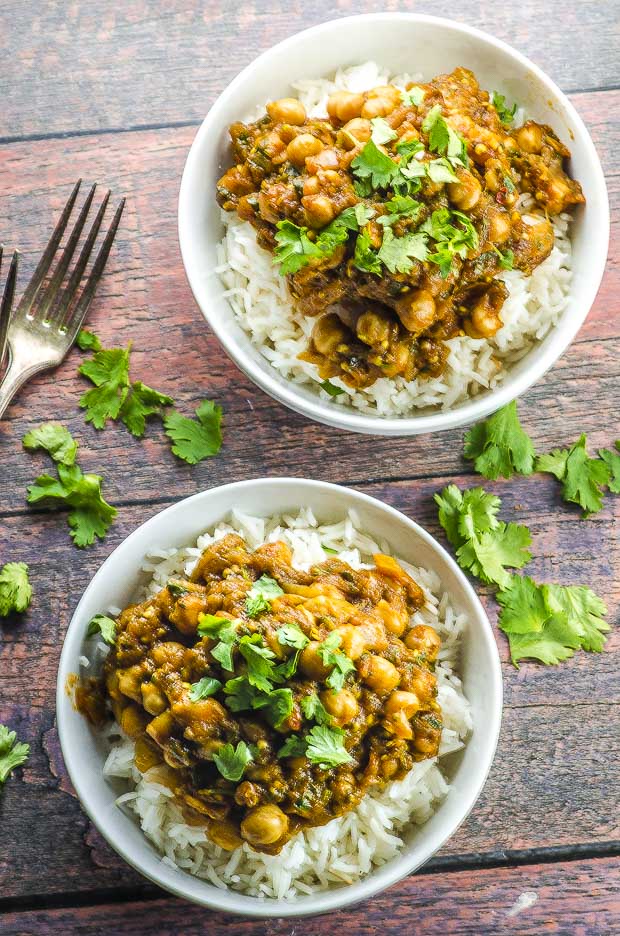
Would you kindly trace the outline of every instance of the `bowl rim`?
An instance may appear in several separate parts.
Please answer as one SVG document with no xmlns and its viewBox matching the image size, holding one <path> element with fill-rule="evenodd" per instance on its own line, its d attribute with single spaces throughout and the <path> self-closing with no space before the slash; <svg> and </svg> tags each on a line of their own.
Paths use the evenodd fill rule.
<svg viewBox="0 0 620 936">
<path fill-rule="evenodd" d="M 294 477 L 276 477 L 243 480 L 215 487 L 181 499 L 143 522 L 122 541 L 105 560 L 90 581 L 73 613 L 64 638 L 58 670 L 56 692 L 56 721 L 63 760 L 81 806 L 99 832 L 117 854 L 144 877 L 173 894 L 210 909 L 256 918 L 277 917 L 303 917 L 333 911 L 365 900 L 411 874 L 428 861 L 454 834 L 474 807 L 486 782 L 495 757 L 501 726 L 503 706 L 503 686 L 500 656 L 488 616 L 476 592 L 461 569 L 443 546 L 419 524 L 397 509 L 366 493 L 334 483 Z M 68 677 L 76 671 L 83 637 L 82 609 L 93 586 L 126 553 L 131 554 L 134 541 L 150 527 L 155 527 L 186 503 L 198 504 L 217 494 L 226 493 L 228 504 L 222 512 L 222 519 L 234 506 L 236 492 L 250 487 L 257 492 L 256 501 L 260 504 L 260 490 L 272 486 L 293 491 L 291 497 L 299 504 L 299 485 L 303 488 L 338 493 L 340 497 L 346 492 L 347 508 L 358 503 L 377 509 L 398 521 L 426 543 L 456 577 L 473 611 L 480 634 L 489 652 L 490 665 L 487 675 L 494 703 L 484 727 L 486 760 L 477 770 L 478 781 L 463 798 L 463 807 L 454 826 L 413 860 L 403 852 L 386 865 L 374 869 L 354 884 L 320 892 L 292 901 L 270 898 L 263 901 L 228 888 L 220 891 L 208 882 L 180 869 L 170 869 L 162 862 L 154 873 L 144 870 L 130 843 L 119 842 L 106 827 L 104 817 L 97 814 L 87 784 L 82 781 L 79 745 L 68 724 L 69 714 L 75 709 L 66 689 Z M 178 870 L 198 887 L 204 886 L 210 889 L 206 894 L 188 892 L 189 887 L 178 881 Z M 136 578 L 139 573 L 139 558 L 136 562 Z M 145 845 L 154 847 L 144 835 Z"/>
<path fill-rule="evenodd" d="M 333 427 L 371 435 L 404 436 L 451 429 L 476 422 L 520 396 L 542 377 L 564 353 L 582 326 L 594 303 L 605 269 L 609 243 L 609 204 L 605 180 L 599 158 L 588 130 L 572 103 L 555 83 L 532 61 L 507 43 L 482 30 L 447 18 L 408 12 L 362 14 L 329 20 L 291 35 L 264 51 L 243 68 L 213 102 L 194 138 L 183 169 L 178 202 L 178 228 L 180 249 L 187 280 L 199 309 L 225 351 L 241 371 L 272 398 L 308 418 Z M 379 22 L 407 22 L 429 24 L 474 38 L 501 51 L 533 74 L 551 96 L 559 101 L 574 125 L 591 168 L 591 183 L 596 191 L 599 205 L 599 250 L 593 253 L 586 295 L 580 309 L 574 310 L 571 319 L 553 327 L 544 338 L 548 345 L 538 359 L 485 395 L 473 398 L 458 407 L 419 415 L 400 417 L 375 416 L 336 406 L 320 399 L 310 399 L 297 392 L 295 383 L 278 378 L 266 359 L 263 369 L 228 333 L 218 316 L 210 315 L 208 298 L 201 278 L 190 262 L 190 218 L 192 211 L 191 182 L 201 169 L 200 150 L 218 122 L 219 112 L 240 86 L 247 82 L 256 66 L 277 52 L 336 28 L 341 29 L 350 24 L 363 21 L 369 25 Z"/>
</svg>

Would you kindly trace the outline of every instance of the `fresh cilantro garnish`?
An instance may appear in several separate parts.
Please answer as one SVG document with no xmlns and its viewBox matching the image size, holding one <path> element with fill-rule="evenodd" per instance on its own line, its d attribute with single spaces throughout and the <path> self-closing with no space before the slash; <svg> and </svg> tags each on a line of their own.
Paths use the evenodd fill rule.
<svg viewBox="0 0 620 936">
<path fill-rule="evenodd" d="M 292 689 L 286 688 L 272 689 L 265 691 L 253 685 L 248 676 L 240 676 L 227 682 L 224 686 L 224 691 L 227 697 L 226 704 L 229 709 L 234 712 L 253 710 L 262 710 L 265 718 L 273 727 L 278 728 L 288 719 L 293 710 L 293 698 Z"/>
<path fill-rule="evenodd" d="M 102 348 L 101 342 L 97 335 L 90 331 L 85 329 L 81 329 L 78 334 L 75 342 L 82 351 L 100 351 Z"/>
<path fill-rule="evenodd" d="M 390 226 L 399 220 L 404 219 L 414 221 L 419 213 L 422 206 L 420 202 L 414 199 L 410 196 L 397 195 L 385 203 L 385 207 L 388 213 L 380 216 L 376 222 L 384 226 Z"/>
<path fill-rule="evenodd" d="M 385 227 L 381 246 L 377 255 L 391 273 L 399 272 L 406 273 L 413 267 L 413 258 L 422 262 L 427 258 L 428 252 L 426 245 L 426 236 L 422 233 L 407 234 L 401 237 L 395 237 L 390 227 Z"/>
<path fill-rule="evenodd" d="M 187 583 L 173 580 L 169 580 L 166 586 L 172 595 L 177 598 L 183 595 L 188 593 Z"/>
<path fill-rule="evenodd" d="M 309 641 L 308 638 L 298 625 L 294 624 L 287 624 L 276 630 L 276 636 L 280 644 L 298 649 L 303 649 Z"/>
<path fill-rule="evenodd" d="M 211 650 L 211 656 L 220 664 L 223 669 L 230 672 L 234 672 L 233 655 L 233 647 L 236 638 L 227 631 L 222 636 L 220 640 Z"/>
<path fill-rule="evenodd" d="M 617 494 L 620 494 L 620 439 L 615 444 L 616 451 L 609 449 L 603 449 L 599 450 L 599 456 L 604 461 L 608 468 L 609 472 L 609 479 L 607 483 L 610 491 Z"/>
<path fill-rule="evenodd" d="M 473 460 L 476 471 L 490 479 L 497 479 L 500 475 L 506 478 L 511 478 L 514 472 L 525 475 L 531 474 L 534 469 L 535 452 L 531 438 L 522 428 L 518 418 L 516 401 L 512 401 L 486 420 L 473 426 L 465 435 L 464 458 Z"/>
<path fill-rule="evenodd" d="M 290 679 L 294 675 L 297 670 L 299 659 L 301 654 L 301 650 L 296 650 L 285 662 L 278 664 L 275 668 L 275 673 L 279 681 Z"/>
<path fill-rule="evenodd" d="M 351 163 L 351 168 L 356 177 L 363 180 L 368 179 L 374 189 L 387 188 L 399 171 L 399 165 L 377 147 L 376 143 L 371 138 Z"/>
<path fill-rule="evenodd" d="M 94 356 L 79 367 L 78 372 L 89 379 L 95 386 L 81 397 L 79 405 L 87 410 L 86 421 L 92 422 L 96 429 L 103 429 L 108 419 L 117 419 L 129 391 L 129 358 L 131 343 L 127 348 L 103 349 L 95 352 Z"/>
<path fill-rule="evenodd" d="M 424 91 L 421 87 L 413 85 L 409 90 L 401 91 L 401 99 L 404 104 L 419 107 L 423 100 L 425 95 Z"/>
<path fill-rule="evenodd" d="M 45 450 L 55 462 L 70 465 L 74 464 L 77 452 L 78 445 L 64 425 L 57 422 L 47 422 L 32 430 L 23 437 L 22 441 L 23 447 L 30 451 L 41 449 Z"/>
<path fill-rule="evenodd" d="M 279 263 L 279 271 L 281 275 L 294 274 L 311 260 L 323 256 L 320 248 L 308 238 L 308 228 L 299 226 L 287 220 L 277 222 L 275 238 L 277 246 L 274 251 L 274 263 Z"/>
<path fill-rule="evenodd" d="M 278 750 L 277 755 L 278 758 L 306 756 L 307 744 L 305 739 L 297 735 L 291 734 L 286 739 L 283 746 Z"/>
<path fill-rule="evenodd" d="M 494 245 L 491 245 L 499 260 L 499 265 L 501 269 L 512 270 L 514 266 L 514 253 L 511 249 L 501 250 Z"/>
<path fill-rule="evenodd" d="M 28 488 L 27 501 L 31 504 L 43 502 L 58 509 L 65 507 L 69 509 L 68 522 L 74 544 L 80 548 L 91 545 L 96 537 L 103 539 L 117 512 L 116 508 L 106 502 L 101 494 L 102 477 L 94 474 L 83 474 L 79 466 L 59 463 L 57 467 L 57 477 L 41 474 Z"/>
<path fill-rule="evenodd" d="M 226 705 L 231 711 L 236 712 L 250 710 L 253 702 L 259 693 L 251 684 L 246 676 L 239 676 L 226 682 L 223 688 L 226 695 Z"/>
<path fill-rule="evenodd" d="M 131 384 L 131 391 L 125 399 L 119 414 L 120 418 L 127 428 L 135 437 L 139 438 L 143 436 L 146 428 L 146 420 L 148 416 L 161 413 L 162 407 L 173 405 L 173 399 L 147 386 L 139 380 Z"/>
<path fill-rule="evenodd" d="M 383 117 L 377 117 L 371 119 L 371 125 L 372 129 L 371 136 L 371 140 L 378 146 L 389 142 L 397 138 L 398 135 Z"/>
<path fill-rule="evenodd" d="M 440 106 L 436 105 L 428 113 L 422 123 L 422 131 L 428 135 L 430 150 L 448 158 L 451 163 L 458 162 L 467 167 L 468 161 L 466 144 L 464 140 L 450 125 L 442 115 Z"/>
<path fill-rule="evenodd" d="M 304 717 L 308 720 L 315 720 L 317 724 L 330 726 L 333 723 L 331 717 L 320 700 L 316 692 L 314 692 L 303 697 L 300 701 L 300 706 Z"/>
<path fill-rule="evenodd" d="M 499 626 L 508 636 L 512 661 L 517 667 L 519 659 L 534 658 L 546 664 L 556 664 L 573 656 L 575 650 L 581 648 L 588 651 L 601 652 L 606 639 L 603 634 L 611 629 L 603 618 L 607 611 L 605 605 L 591 589 L 581 586 L 564 586 L 552 584 L 538 584 L 528 577 L 512 576 L 504 589 L 498 593 L 497 599 L 501 607 Z"/>
<path fill-rule="evenodd" d="M 494 90 L 491 95 L 491 101 L 498 115 L 500 121 L 504 126 L 508 127 L 512 124 L 517 108 L 517 104 L 513 103 L 512 108 L 508 108 L 506 104 L 506 97 L 498 92 Z"/>
<path fill-rule="evenodd" d="M 8 617 L 12 612 L 22 613 L 28 608 L 32 595 L 32 590 L 28 576 L 28 565 L 23 562 L 11 562 L 4 565 L 0 570 L 0 617 Z"/>
<path fill-rule="evenodd" d="M 331 672 L 325 682 L 335 691 L 342 689 L 347 674 L 354 670 L 355 666 L 349 657 L 336 648 L 340 647 L 341 637 L 336 631 L 332 631 L 326 639 L 318 646 L 317 651 L 325 665 L 333 667 Z"/>
<path fill-rule="evenodd" d="M 427 259 L 438 265 L 442 277 L 446 278 L 449 274 L 454 256 L 466 257 L 469 250 L 477 248 L 478 244 L 478 235 L 469 217 L 461 212 L 442 208 L 434 211 L 431 216 L 420 226 L 419 231 L 428 235 L 437 242 L 435 253 L 428 255 Z"/>
<path fill-rule="evenodd" d="M 356 241 L 353 259 L 353 265 L 357 268 L 363 271 L 377 274 L 381 274 L 381 263 L 375 250 L 373 249 L 372 242 L 369 235 L 366 231 L 362 231 Z"/>
<path fill-rule="evenodd" d="M 195 464 L 204 459 L 215 455 L 219 452 L 222 444 L 222 407 L 209 400 L 204 400 L 195 411 L 197 419 L 188 418 L 175 411 L 167 413 L 164 418 L 164 425 L 166 434 L 173 442 L 171 450 L 179 458 L 191 464 Z"/>
<path fill-rule="evenodd" d="M 561 482 L 563 487 L 562 494 L 564 500 L 575 503 L 582 507 L 585 517 L 600 510 L 603 502 L 603 493 L 602 488 L 610 483 L 611 477 L 609 465 L 605 460 L 589 457 L 586 448 L 586 435 L 582 434 L 577 442 L 568 449 L 556 450 L 546 455 L 539 456 L 536 461 L 536 470 L 551 473 Z"/>
<path fill-rule="evenodd" d="M 276 657 L 272 650 L 264 644 L 259 634 L 243 636 L 239 642 L 238 648 L 247 665 L 247 677 L 251 685 L 267 693 L 272 690 L 272 683 L 278 679 L 273 661 Z"/>
<path fill-rule="evenodd" d="M 499 498 L 489 494 L 481 488 L 470 489 L 462 492 L 456 485 L 450 485 L 434 497 L 439 507 L 439 519 L 450 541 L 456 548 L 457 560 L 462 567 L 485 582 L 494 582 L 505 588 L 510 580 L 506 567 L 521 568 L 531 559 L 531 553 L 525 548 L 531 544 L 531 536 L 527 527 L 513 523 L 506 523 L 497 519 L 496 514 L 500 504 Z"/>
<path fill-rule="evenodd" d="M 318 764 L 321 769 L 325 769 L 347 763 L 351 763 L 353 759 L 344 746 L 343 732 L 338 729 L 330 728 L 324 725 L 315 725 L 306 737 L 307 746 L 305 756 L 311 761 Z"/>
<path fill-rule="evenodd" d="M 344 389 L 335 385 L 328 380 L 324 380 L 319 384 L 321 388 L 327 392 L 329 396 L 334 397 L 346 392 Z"/>
<path fill-rule="evenodd" d="M 198 620 L 197 631 L 200 636 L 212 638 L 219 641 L 210 651 L 212 657 L 226 670 L 230 672 L 234 671 L 233 660 L 233 647 L 237 638 L 237 622 L 210 614 L 200 613 Z"/>
<path fill-rule="evenodd" d="M 202 699 L 207 698 L 215 694 L 222 688 L 222 683 L 217 679 L 210 677 L 203 677 L 198 682 L 191 684 L 189 691 L 189 696 L 192 702 L 196 702 Z"/>
<path fill-rule="evenodd" d="M 449 162 L 446 158 L 439 158 L 426 163 L 421 164 L 426 167 L 426 171 L 431 181 L 435 183 L 453 183 L 459 181 L 458 177 L 454 172 Z"/>
<path fill-rule="evenodd" d="M 238 782 L 241 778 L 248 764 L 253 761 L 253 756 L 247 744 L 243 741 L 239 741 L 235 749 L 230 743 L 224 744 L 212 758 L 220 774 L 226 779 L 233 782 Z"/>
<path fill-rule="evenodd" d="M 28 757 L 30 752 L 30 748 L 29 744 L 16 741 L 16 731 L 11 731 L 4 725 L 0 725 L 0 785 L 3 785 L 12 771 L 17 767 L 22 765 Z"/>
<path fill-rule="evenodd" d="M 270 610 L 271 606 L 270 599 L 278 597 L 285 593 L 275 580 L 264 573 L 252 586 L 248 592 L 246 598 L 245 606 L 247 614 L 252 618 L 256 617 L 262 612 Z"/>
<path fill-rule="evenodd" d="M 108 616 L 101 614 L 97 614 L 89 622 L 86 635 L 88 639 L 94 635 L 99 634 L 104 642 L 110 646 L 114 645 L 116 637 L 116 622 Z"/>
</svg>

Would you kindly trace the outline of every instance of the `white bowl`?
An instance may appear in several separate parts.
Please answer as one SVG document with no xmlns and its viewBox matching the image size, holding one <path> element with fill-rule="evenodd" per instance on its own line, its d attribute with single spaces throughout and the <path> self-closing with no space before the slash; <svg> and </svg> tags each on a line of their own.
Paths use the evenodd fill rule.
<svg viewBox="0 0 620 936">
<path fill-rule="evenodd" d="M 330 21 L 292 36 L 259 56 L 233 80 L 213 105 L 194 139 L 184 170 L 179 199 L 179 234 L 182 257 L 191 289 L 202 312 L 230 358 L 264 391 L 294 410 L 320 422 L 348 430 L 381 435 L 408 435 L 443 430 L 475 422 L 523 393 L 550 368 L 572 341 L 592 306 L 604 270 L 609 238 L 609 210 L 604 176 L 593 143 L 577 112 L 559 88 L 534 64 L 506 44 L 478 30 L 448 20 L 416 14 L 380 13 Z M 570 300 L 558 323 L 534 349 L 515 365 L 497 389 L 482 394 L 452 409 L 396 418 L 373 416 L 320 398 L 317 392 L 284 379 L 263 357 L 236 320 L 213 268 L 217 267 L 216 246 L 223 236 L 220 210 L 215 200 L 216 182 L 230 162 L 228 127 L 265 102 L 291 93 L 291 81 L 328 76 L 340 68 L 369 60 L 376 61 L 394 73 L 421 72 L 426 80 L 460 65 L 472 68 L 484 88 L 499 90 L 520 103 L 531 118 L 551 126 L 572 151 L 571 172 L 581 183 L 588 203 L 576 212 L 572 232 L 574 274 Z"/>
<path fill-rule="evenodd" d="M 295 478 L 276 478 L 239 482 L 203 492 L 183 500 L 148 520 L 117 547 L 98 571 L 79 602 L 66 635 L 59 667 L 57 690 L 57 722 L 62 751 L 69 775 L 86 812 L 110 845 L 137 870 L 171 892 L 208 907 L 254 917 L 281 917 L 323 913 L 362 900 L 394 883 L 426 862 L 456 830 L 478 799 L 493 759 L 500 727 L 502 703 L 501 669 L 494 636 L 483 607 L 460 569 L 441 546 L 418 525 L 394 509 L 362 493 L 327 483 Z M 105 750 L 84 717 L 76 711 L 66 690 L 68 678 L 78 672 L 87 626 L 92 616 L 112 606 L 124 607 L 133 599 L 145 553 L 152 547 L 171 548 L 193 542 L 201 532 L 226 518 L 232 508 L 262 516 L 298 510 L 301 506 L 310 507 L 320 521 L 341 519 L 351 507 L 356 509 L 363 528 L 375 538 L 388 541 L 395 555 L 437 572 L 457 611 L 466 613 L 469 623 L 463 636 L 461 673 L 465 692 L 472 706 L 473 732 L 463 750 L 448 760 L 451 790 L 430 820 L 408 838 L 408 844 L 400 855 L 355 884 L 291 901 L 259 899 L 216 887 L 181 870 L 166 865 L 136 823 L 114 804 L 122 788 L 102 775 Z"/>
</svg>

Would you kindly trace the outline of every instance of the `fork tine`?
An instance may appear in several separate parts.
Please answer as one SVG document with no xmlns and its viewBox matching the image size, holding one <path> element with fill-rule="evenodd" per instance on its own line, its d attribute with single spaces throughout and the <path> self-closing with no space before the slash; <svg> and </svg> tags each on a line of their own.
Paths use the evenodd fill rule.
<svg viewBox="0 0 620 936">
<path fill-rule="evenodd" d="M 70 235 L 52 277 L 45 289 L 33 312 L 39 320 L 45 320 L 48 311 L 59 290 L 70 262 L 74 253 L 90 209 L 95 192 L 96 183 L 91 188 L 80 211 L 78 218 Z"/>
<path fill-rule="evenodd" d="M 44 253 L 31 278 L 16 311 L 23 313 L 28 313 L 44 278 L 50 267 L 62 237 L 75 202 L 82 181 L 80 178 L 75 185 L 56 226 Z"/>
<path fill-rule="evenodd" d="M 94 221 L 84 243 L 77 262 L 72 272 L 69 280 L 63 292 L 58 295 L 51 313 L 50 318 L 58 322 L 59 326 L 63 328 L 73 298 L 76 294 L 83 274 L 89 259 L 105 213 L 111 193 L 109 189 L 105 194 Z"/>
<path fill-rule="evenodd" d="M 67 330 L 73 334 L 77 333 L 86 315 L 100 278 L 105 266 L 118 228 L 125 204 L 126 199 L 122 198 L 117 208 L 112 221 L 87 280 L 81 295 L 73 311 L 66 321 Z"/>
<path fill-rule="evenodd" d="M 0 368 L 5 354 L 7 339 L 8 329 L 11 317 L 12 306 L 14 298 L 19 260 L 19 253 L 14 250 L 0 305 Z M 2 247 L 0 247 L 0 264 L 2 259 Z"/>
</svg>

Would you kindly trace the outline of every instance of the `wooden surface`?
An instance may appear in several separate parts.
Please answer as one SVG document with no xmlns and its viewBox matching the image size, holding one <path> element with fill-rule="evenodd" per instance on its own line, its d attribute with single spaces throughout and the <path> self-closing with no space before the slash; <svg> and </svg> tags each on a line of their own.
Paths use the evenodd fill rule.
<svg viewBox="0 0 620 936">
<path fill-rule="evenodd" d="M 292 32 L 335 15 L 383 9 L 405 9 L 451 16 L 487 29 L 527 53 L 567 90 L 592 132 L 606 172 L 615 224 L 620 196 L 618 110 L 617 3 L 527 0 L 492 5 L 473 0 L 433 4 L 293 2 L 285 6 L 270 0 L 243 3 L 83 0 L 62 3 L 0 0 L 0 240 L 23 251 L 22 287 L 76 176 L 101 180 L 129 198 L 126 215 L 89 320 L 108 346 L 133 340 L 132 375 L 172 395 L 187 413 L 206 395 L 224 405 L 226 438 L 221 455 L 192 468 L 174 459 L 157 424 L 138 442 L 116 425 L 100 433 L 86 425 L 77 404 L 84 387 L 76 372 L 80 355 L 75 351 L 57 372 L 35 379 L 19 396 L 0 425 L 0 563 L 19 559 L 30 563 L 36 598 L 28 614 L 0 624 L 0 718 L 32 745 L 32 756 L 0 795 L 0 933 L 250 934 L 326 936 L 341 927 L 351 934 L 463 934 L 544 933 L 597 936 L 618 931 L 618 795 L 617 742 L 620 730 L 617 632 L 603 655 L 580 654 L 560 667 L 510 666 L 504 637 L 497 633 L 505 681 L 505 714 L 498 754 L 482 797 L 468 820 L 425 869 L 363 905 L 316 920 L 252 922 L 209 913 L 168 897 L 136 874 L 105 845 L 80 809 L 63 768 L 54 721 L 55 676 L 63 637 L 79 596 L 102 561 L 135 526 L 180 497 L 231 480 L 284 473 L 334 480 L 379 496 L 441 536 L 431 495 L 450 480 L 469 486 L 475 479 L 462 457 L 462 431 L 411 439 L 367 439 L 318 426 L 273 403 L 234 368 L 206 328 L 186 285 L 176 238 L 176 200 L 182 167 L 197 124 L 220 89 L 257 53 Z M 542 448 L 568 442 L 586 430 L 594 448 L 618 437 L 620 331 L 618 245 L 613 233 L 608 268 L 596 305 L 570 350 L 519 404 L 524 424 Z M 604 511 L 586 522 L 562 501 L 550 475 L 487 485 L 503 497 L 506 519 L 516 516 L 533 530 L 535 560 L 527 570 L 541 579 L 590 584 L 609 603 L 611 623 L 617 623 L 620 600 L 619 499 L 608 498 Z M 21 451 L 21 435 L 49 417 L 63 420 L 80 441 L 82 466 L 105 474 L 107 498 L 121 509 L 105 541 L 82 553 L 72 548 L 62 516 L 29 510 L 24 501 L 26 485 L 45 467 L 45 459 Z M 496 607 L 482 594 L 494 621 Z"/>
</svg>

